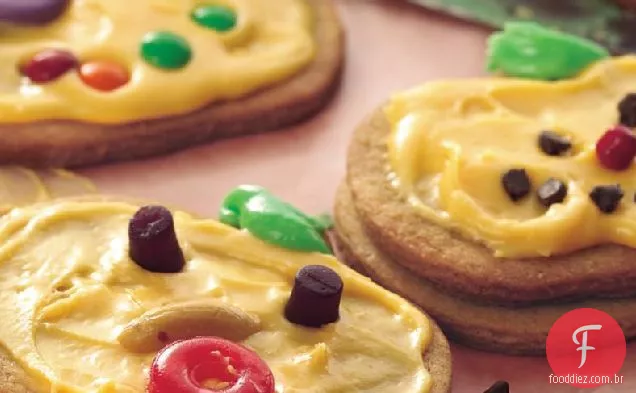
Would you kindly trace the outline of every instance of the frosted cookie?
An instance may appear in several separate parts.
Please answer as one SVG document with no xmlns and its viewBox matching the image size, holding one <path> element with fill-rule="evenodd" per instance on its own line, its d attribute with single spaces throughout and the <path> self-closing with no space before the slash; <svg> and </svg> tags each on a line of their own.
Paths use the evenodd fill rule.
<svg viewBox="0 0 636 393">
<path fill-rule="evenodd" d="M 22 167 L 9 166 L 0 168 L 0 214 L 3 214 L 18 206 L 23 206 L 64 197 L 91 194 L 96 192 L 96 186 L 88 179 L 67 171 L 58 169 L 34 170 Z"/>
<path fill-rule="evenodd" d="M 227 0 L 211 2 L 150 0 L 129 1 L 121 0 L 42 0 L 31 2 L 0 2 L 0 43 L 3 49 L 0 55 L 0 131 L 8 136 L 0 140 L 0 163 L 25 164 L 36 166 L 76 166 L 136 158 L 165 153 L 210 140 L 275 129 L 307 118 L 325 105 L 338 83 L 343 57 L 343 34 L 332 2 L 313 0 Z"/>
<path fill-rule="evenodd" d="M 6 350 L 0 360 L 0 391 L 11 393 L 63 392 L 172 393 L 209 391 L 254 392 L 326 392 L 330 391 L 450 393 L 450 353 L 446 340 L 436 325 L 407 301 L 383 289 L 337 261 L 330 253 L 290 251 L 252 236 L 256 223 L 243 230 L 158 205 L 144 205 L 98 196 L 53 201 L 17 209 L 0 219 L 0 279 L 3 288 L 0 298 L 6 318 L 0 318 L 0 345 Z M 284 234 L 277 223 L 232 198 L 225 205 L 228 211 L 238 206 L 242 222 L 259 221 Z"/>
<path fill-rule="evenodd" d="M 337 196 L 335 222 L 350 263 L 430 312 L 453 338 L 473 346 L 504 352 L 542 354 L 549 329 L 559 316 L 573 308 L 592 307 L 607 311 L 619 321 L 628 338 L 636 337 L 636 317 L 632 311 L 636 303 L 636 168 L 632 162 L 636 153 L 636 138 L 631 130 L 636 124 L 636 57 L 604 58 L 570 80 L 546 81 L 500 77 L 433 82 L 395 95 L 361 124 L 350 146 L 346 181 Z M 545 61 L 545 53 L 535 55 Z"/>
</svg>

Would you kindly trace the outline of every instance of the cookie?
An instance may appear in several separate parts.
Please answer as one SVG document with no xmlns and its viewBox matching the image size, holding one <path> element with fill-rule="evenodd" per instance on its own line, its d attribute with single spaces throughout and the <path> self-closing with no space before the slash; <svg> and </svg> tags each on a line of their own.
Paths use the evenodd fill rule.
<svg viewBox="0 0 636 393">
<path fill-rule="evenodd" d="M 562 311 L 593 304 L 607 310 L 622 322 L 629 338 L 635 336 L 633 318 L 624 314 L 636 295 L 636 240 L 627 234 L 633 224 L 629 218 L 635 210 L 632 154 L 627 146 L 628 166 L 621 170 L 609 167 L 622 158 L 603 159 L 605 140 L 616 136 L 615 125 L 621 121 L 621 105 L 636 87 L 636 57 L 603 60 L 575 79 L 553 82 L 500 78 L 434 82 L 394 96 L 386 106 L 370 115 L 356 131 L 348 153 L 346 184 L 355 218 L 375 252 L 351 251 L 360 266 L 368 267 L 377 250 L 387 261 L 386 272 L 377 278 L 392 290 L 407 277 L 405 272 L 393 284 L 389 272 L 404 268 L 412 277 L 401 293 L 437 317 L 450 335 L 470 344 L 505 352 L 536 353 L 542 350 L 548 327 Z M 553 131 L 571 144 L 571 149 L 545 149 L 545 130 Z M 478 325 L 479 309 L 486 316 L 505 316 L 506 326 Z M 430 302 L 432 290 L 441 294 L 440 304 L 454 302 L 444 314 Z M 448 313 L 466 316 L 470 309 L 473 316 L 460 322 Z M 345 248 L 354 248 L 343 234 Z"/>
<path fill-rule="evenodd" d="M 0 131 L 12 137 L 0 140 L 0 162 L 33 166 L 54 166 L 73 167 L 163 154 L 212 140 L 277 129 L 306 119 L 321 109 L 335 92 L 341 73 L 344 54 L 343 32 L 332 1 L 305 0 L 247 1 L 235 4 L 235 8 L 202 5 L 157 3 L 147 0 L 134 2 L 100 0 L 101 8 L 92 8 L 86 2 L 71 2 L 61 15 L 38 21 L 21 20 L 18 15 L 4 33 L 5 47 L 0 75 L 9 92 L 0 97 L 0 109 L 4 113 Z M 47 31 L 52 40 L 34 40 L 29 33 L 33 29 Z M 152 14 L 139 23 L 138 14 Z"/>
<path fill-rule="evenodd" d="M 348 264 L 388 289 L 404 297 L 428 312 L 440 325 L 446 335 L 454 341 L 478 349 L 515 355 L 535 355 L 540 356 L 545 354 L 545 341 L 549 331 L 556 320 L 565 313 L 575 308 L 595 308 L 607 312 L 618 320 L 627 337 L 636 338 L 636 318 L 632 311 L 636 305 L 636 297 L 620 299 L 605 299 L 554 304 L 515 306 L 509 307 L 482 303 L 459 296 L 451 289 L 444 288 L 415 274 L 386 253 L 379 250 L 362 225 L 347 185 L 343 184 L 339 188 L 336 198 L 334 217 L 338 234 L 339 246 Z"/>
<path fill-rule="evenodd" d="M 401 392 L 450 393 L 451 362 L 448 344 L 437 325 L 404 299 L 381 288 L 327 254 L 286 250 L 258 239 L 248 232 L 159 205 L 142 205 L 112 197 L 96 195 L 62 199 L 24 207 L 0 219 L 5 247 L 0 253 L 3 283 L 33 293 L 27 298 L 19 291 L 5 291 L 0 298 L 7 311 L 22 317 L 2 319 L 0 391 L 11 393 L 34 393 L 60 389 L 107 389 L 130 392 L 153 392 L 172 386 L 184 373 L 170 370 L 195 369 L 206 360 L 205 375 L 193 371 L 190 384 L 240 384 L 246 378 L 266 392 L 274 393 L 274 383 L 291 391 L 326 386 L 345 390 L 386 391 L 399 384 Z M 308 296 L 308 291 L 325 291 L 335 277 L 344 285 L 338 299 L 312 299 L 316 308 L 337 307 L 337 319 L 315 325 L 295 310 L 293 319 L 286 311 L 295 296 Z M 154 240 L 161 254 L 184 260 L 172 273 L 144 262 L 153 249 L 143 245 Z M 215 368 L 214 355 L 218 350 L 243 378 L 232 378 Z M 232 363 L 239 352 L 252 361 Z M 16 282 L 15 270 L 20 269 L 28 279 Z M 75 250 L 72 258 L 67 256 L 69 248 Z M 31 312 L 18 314 L 17 308 Z M 20 247 L 10 248 L 18 240 Z"/>
</svg>

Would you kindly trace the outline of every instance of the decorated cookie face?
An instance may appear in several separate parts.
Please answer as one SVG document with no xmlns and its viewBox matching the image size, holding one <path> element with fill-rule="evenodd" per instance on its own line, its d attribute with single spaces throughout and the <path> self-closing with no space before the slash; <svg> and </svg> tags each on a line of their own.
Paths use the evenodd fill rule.
<svg viewBox="0 0 636 393">
<path fill-rule="evenodd" d="M 4 122 L 22 122 L 55 119 L 66 119 L 102 123 L 116 123 L 162 117 L 190 112 L 216 101 L 236 98 L 281 81 L 295 74 L 312 60 L 315 52 L 309 8 L 303 0 L 227 0 L 195 1 L 137 0 L 39 0 L 24 2 L 0 1 L 0 47 L 0 109 Z"/>
<path fill-rule="evenodd" d="M 0 219 L 0 277 L 2 310 L 8 317 L 0 319 L 0 343 L 43 391 L 72 392 L 170 392 L 181 383 L 221 387 L 239 383 L 238 375 L 247 375 L 266 391 L 272 388 L 277 392 L 304 392 L 347 391 L 386 392 L 389 387 L 400 386 L 400 392 L 427 392 L 431 381 L 421 357 L 431 336 L 429 321 L 404 300 L 383 290 L 337 262 L 333 257 L 323 254 L 294 252 L 268 245 L 247 233 L 213 221 L 199 219 L 158 206 L 143 207 L 103 199 L 64 201 L 18 209 Z M 183 375 L 161 372 L 187 369 L 192 377 L 185 382 Z M 226 360 L 232 367 L 221 367 Z"/>
<path fill-rule="evenodd" d="M 409 194 L 412 202 L 428 220 L 453 228 L 493 249 L 497 256 L 545 256 L 567 252 L 603 243 L 615 243 L 636 247 L 636 205 L 634 201 L 636 178 L 632 161 L 636 152 L 636 140 L 630 128 L 634 126 L 634 96 L 630 96 L 636 89 L 636 57 L 624 57 L 601 62 L 575 79 L 557 82 L 544 82 L 497 78 L 432 83 L 394 97 L 385 110 L 393 130 L 390 142 L 391 163 L 397 183 Z"/>
</svg>

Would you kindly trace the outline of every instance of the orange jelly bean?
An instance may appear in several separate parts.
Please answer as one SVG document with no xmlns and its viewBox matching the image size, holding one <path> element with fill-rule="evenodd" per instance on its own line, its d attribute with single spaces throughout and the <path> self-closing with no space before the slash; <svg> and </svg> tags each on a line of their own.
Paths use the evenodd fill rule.
<svg viewBox="0 0 636 393">
<path fill-rule="evenodd" d="M 83 82 L 87 85 L 97 90 L 104 91 L 112 91 L 128 83 L 130 76 L 128 70 L 119 64 L 113 62 L 103 61 L 94 61 L 84 63 L 80 66 L 79 75 Z"/>
</svg>

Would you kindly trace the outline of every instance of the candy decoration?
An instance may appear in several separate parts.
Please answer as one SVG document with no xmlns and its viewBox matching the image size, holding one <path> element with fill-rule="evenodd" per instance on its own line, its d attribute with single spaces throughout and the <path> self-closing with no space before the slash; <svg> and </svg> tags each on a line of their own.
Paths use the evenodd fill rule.
<svg viewBox="0 0 636 393">
<path fill-rule="evenodd" d="M 85 63 L 80 66 L 79 73 L 80 77 L 85 84 L 97 90 L 104 91 L 112 91 L 126 84 L 129 80 L 129 74 L 126 68 L 114 62 L 100 61 L 94 61 Z"/>
<path fill-rule="evenodd" d="M 334 271 L 326 266 L 316 265 L 309 265 L 300 269 L 297 273 L 291 295 L 285 308 L 285 317 L 292 323 L 308 327 L 320 327 L 327 324 L 335 322 L 339 319 L 339 310 L 343 288 L 343 283 L 339 275 Z"/>
<path fill-rule="evenodd" d="M 215 337 L 199 337 L 193 339 L 175 342 L 167 346 L 157 354 L 150 369 L 149 378 L 146 393 L 196 393 L 207 392 L 230 393 L 275 393 L 275 383 L 273 375 L 266 363 L 254 352 L 241 345 Z"/>
<path fill-rule="evenodd" d="M 139 266 L 149 271 L 159 273 L 173 273 L 180 272 L 185 264 L 184 256 L 178 242 L 175 231 L 173 217 L 169 210 L 161 206 L 144 206 L 138 210 L 129 222 L 128 234 L 129 240 L 129 256 Z"/>
<path fill-rule="evenodd" d="M 36 54 L 27 62 L 20 67 L 20 72 L 34 83 L 42 84 L 53 81 L 78 66 L 78 59 L 69 51 L 58 49 L 47 49 Z"/>
<path fill-rule="evenodd" d="M 179 35 L 165 31 L 158 31 L 148 33 L 143 37 L 141 47 L 141 55 L 148 64 L 161 69 L 177 69 L 185 67 L 190 61 L 192 56 L 192 51 L 187 41 Z"/>
<path fill-rule="evenodd" d="M 0 0 L 0 22 L 6 22 L 21 25 L 43 25 L 52 22 L 60 17 L 68 7 L 70 0 Z"/>
<path fill-rule="evenodd" d="M 627 169 L 631 164 L 636 156 L 636 137 L 631 130 L 623 126 L 617 126 L 607 131 L 597 142 L 596 147 L 596 154 L 599 161 L 605 168 L 618 171 Z"/>
<path fill-rule="evenodd" d="M 550 156 L 558 156 L 568 151 L 571 147 L 571 142 L 565 137 L 560 135 L 553 131 L 542 131 L 539 137 L 539 146 L 542 151 L 546 154 Z"/>
<path fill-rule="evenodd" d="M 268 194 L 261 193 L 250 198 L 241 211 L 240 222 L 240 227 L 246 229 L 253 235 L 266 242 L 292 250 L 327 253 L 331 252 L 321 235 L 305 217 L 300 215 L 287 204 Z"/>
<path fill-rule="evenodd" d="M 553 178 L 550 178 L 543 184 L 538 188 L 537 192 L 537 196 L 539 201 L 543 206 L 548 207 L 554 204 L 563 202 L 567 195 L 567 188 L 565 184 L 561 181 Z"/>
<path fill-rule="evenodd" d="M 618 107 L 620 124 L 632 128 L 636 127 L 636 93 L 630 93 L 625 96 L 619 103 Z"/>
<path fill-rule="evenodd" d="M 512 169 L 503 174 L 501 179 L 503 187 L 505 191 L 513 202 L 515 202 L 526 196 L 530 191 L 531 186 L 529 177 L 524 169 Z"/>
<path fill-rule="evenodd" d="M 591 199 L 602 213 L 608 214 L 613 212 L 617 209 L 620 202 L 624 195 L 620 185 L 616 184 L 614 185 L 603 185 L 597 186 L 591 191 L 589 195 Z"/>
<path fill-rule="evenodd" d="M 232 226 L 236 228 L 240 228 L 239 218 L 241 209 L 251 197 L 265 191 L 265 189 L 259 186 L 248 185 L 244 185 L 236 188 L 226 195 L 222 203 L 219 216 L 219 220 L 224 224 Z"/>
<path fill-rule="evenodd" d="M 192 13 L 191 17 L 196 23 L 204 27 L 221 32 L 225 32 L 235 28 L 237 21 L 237 14 L 230 8 L 218 5 L 204 5 L 196 8 Z"/>
<path fill-rule="evenodd" d="M 487 389 L 484 393 L 509 393 L 510 389 L 509 388 L 509 383 L 505 381 L 496 381 L 491 387 Z"/>
<path fill-rule="evenodd" d="M 569 78 L 575 76 L 593 63 L 610 56 L 609 52 L 601 46 L 591 41 L 585 39 L 546 28 L 536 23 L 516 21 L 506 23 L 503 31 L 491 35 L 488 41 L 488 56 L 487 70 L 491 72 L 500 72 L 509 76 L 543 80 L 555 80 Z"/>
<path fill-rule="evenodd" d="M 266 242 L 285 248 L 298 251 L 331 253 L 330 249 L 321 234 L 331 223 L 323 217 L 314 218 L 306 215 L 291 205 L 280 200 L 261 187 L 245 185 L 237 188 L 229 193 L 224 199 L 220 212 L 220 220 L 224 223 L 238 228 L 247 230 L 256 237 Z"/>
</svg>

